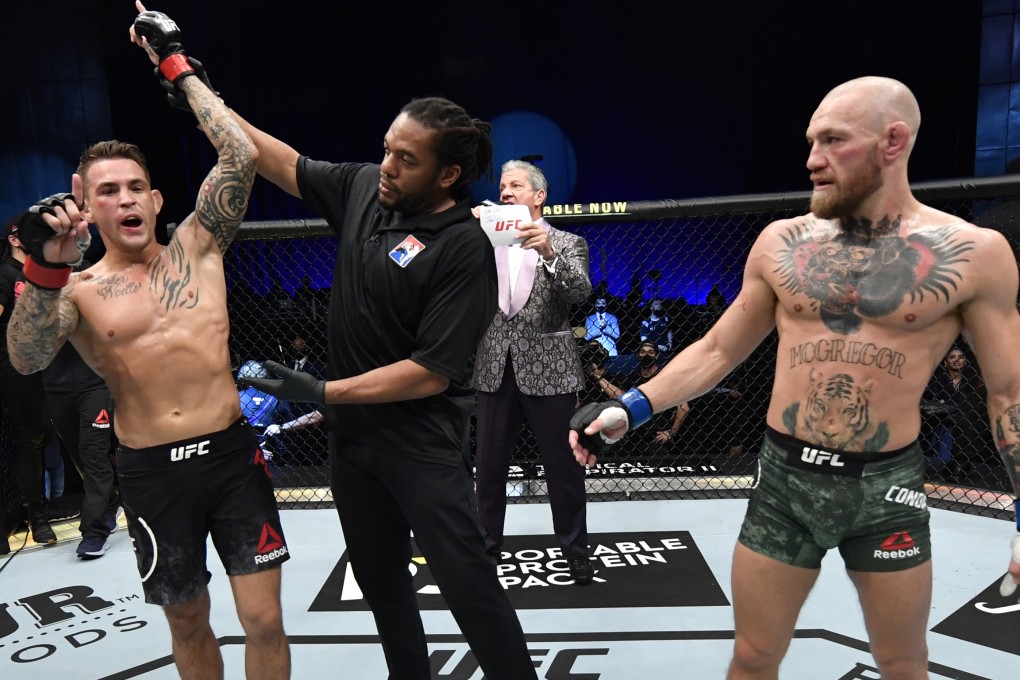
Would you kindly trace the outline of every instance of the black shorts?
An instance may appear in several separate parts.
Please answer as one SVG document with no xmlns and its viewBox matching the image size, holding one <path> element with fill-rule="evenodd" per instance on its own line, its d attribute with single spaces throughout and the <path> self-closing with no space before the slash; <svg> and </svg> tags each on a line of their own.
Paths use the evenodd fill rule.
<svg viewBox="0 0 1020 680">
<path fill-rule="evenodd" d="M 931 558 L 929 519 L 923 476 L 923 458 L 916 443 L 897 451 L 879 454 L 849 453 L 838 450 L 827 450 L 769 429 L 761 446 L 759 481 L 751 496 L 739 537 L 741 543 L 755 552 L 791 565 L 817 569 L 828 549 L 838 547 L 848 569 L 865 572 L 884 572 L 904 570 L 926 562 Z"/>
<path fill-rule="evenodd" d="M 209 534 L 228 575 L 249 574 L 278 566 L 289 558 L 269 470 L 250 425 L 243 417 L 224 431 L 140 450 L 119 446 L 116 457 L 121 496 L 147 603 L 162 605 L 178 604 L 194 597 L 205 588 L 211 576 L 206 567 L 206 547 Z"/>
</svg>

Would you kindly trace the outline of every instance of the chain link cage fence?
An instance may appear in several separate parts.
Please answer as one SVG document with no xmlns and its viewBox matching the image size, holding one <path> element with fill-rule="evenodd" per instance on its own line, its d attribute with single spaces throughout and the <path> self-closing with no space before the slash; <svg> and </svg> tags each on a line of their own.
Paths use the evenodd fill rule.
<svg viewBox="0 0 1020 680">
<path fill-rule="evenodd" d="M 580 401 L 603 400 L 607 383 L 627 390 L 706 332 L 739 291 L 745 258 L 755 238 L 769 222 L 807 212 L 808 192 L 674 201 L 608 202 L 546 206 L 547 219 L 557 227 L 584 237 L 589 245 L 592 296 L 571 312 L 579 354 L 589 379 Z M 622 441 L 587 474 L 589 500 L 697 497 L 746 497 L 753 483 L 776 360 L 776 338 L 774 332 L 741 366 L 725 378 L 715 390 L 691 402 L 683 413 L 669 412 Z M 246 222 L 226 258 L 234 377 L 261 374 L 267 359 L 322 375 L 326 370 L 326 312 L 337 239 L 323 221 Z M 922 406 L 921 446 L 926 456 L 929 504 L 1003 518 L 1012 517 L 1009 479 L 994 445 L 987 416 L 981 369 L 966 343 L 959 341 L 964 377 L 953 405 L 938 407 L 939 394 L 927 394 Z M 262 436 L 280 501 L 291 507 L 331 507 L 326 435 L 312 404 L 289 404 L 239 384 L 241 407 Z M 1001 177 L 917 184 L 913 188 L 919 200 L 965 220 L 1002 231 L 1020 255 L 1020 178 Z M 511 502 L 546 502 L 544 477 L 534 437 L 525 425 L 518 440 L 506 490 Z M 17 498 L 7 456 L 0 463 L 0 493 L 8 506 Z M 4 443 L 10 440 L 4 412 Z"/>
</svg>

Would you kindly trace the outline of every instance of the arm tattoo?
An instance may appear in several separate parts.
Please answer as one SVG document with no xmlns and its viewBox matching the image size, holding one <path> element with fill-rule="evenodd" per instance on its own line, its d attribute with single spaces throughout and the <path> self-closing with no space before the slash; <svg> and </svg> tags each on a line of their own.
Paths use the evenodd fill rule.
<svg viewBox="0 0 1020 680">
<path fill-rule="evenodd" d="M 27 374 L 37 372 L 49 365 L 78 322 L 78 309 L 68 296 L 73 284 L 59 291 L 44 290 L 28 283 L 14 307 L 8 328 L 7 335 L 11 363 L 20 373 Z"/>
<path fill-rule="evenodd" d="M 998 416 L 995 423 L 997 447 L 1005 463 L 1010 480 L 1014 487 L 1014 496 L 1020 499 L 1020 404 L 1014 404 L 1006 409 L 1003 415 Z"/>
<path fill-rule="evenodd" d="M 200 125 L 218 152 L 218 162 L 206 178 L 200 190 L 195 212 L 201 226 L 213 235 L 221 253 L 225 251 L 237 233 L 247 208 L 251 189 L 256 173 L 255 148 L 251 140 L 238 124 L 222 101 L 214 95 L 196 78 L 184 78 L 181 86 L 186 92 Z"/>
<path fill-rule="evenodd" d="M 900 217 L 893 220 L 885 218 L 873 227 L 869 220 L 854 220 L 842 230 L 812 220 L 792 225 L 782 237 L 785 247 L 779 252 L 776 273 L 780 275 L 782 287 L 793 294 L 804 294 L 813 299 L 813 308 L 819 310 L 822 320 L 829 329 L 840 334 L 853 334 L 861 329 L 864 317 L 876 318 L 892 313 L 903 304 L 923 301 L 927 294 L 949 302 L 962 276 L 957 266 L 968 261 L 964 254 L 973 249 L 973 241 L 959 239 L 957 227 L 950 225 L 928 231 L 899 236 Z"/>
</svg>

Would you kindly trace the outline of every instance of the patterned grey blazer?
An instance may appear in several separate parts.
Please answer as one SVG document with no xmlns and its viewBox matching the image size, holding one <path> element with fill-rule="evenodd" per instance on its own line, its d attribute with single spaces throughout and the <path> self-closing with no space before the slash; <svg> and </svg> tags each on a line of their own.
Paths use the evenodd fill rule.
<svg viewBox="0 0 1020 680">
<path fill-rule="evenodd" d="M 512 306 L 510 315 L 503 309 L 498 310 L 476 353 L 473 378 L 474 385 L 479 391 L 494 392 L 500 387 L 509 350 L 518 386 L 522 393 L 533 396 L 548 396 L 575 392 L 583 387 L 584 377 L 569 316 L 569 305 L 583 303 L 591 293 L 588 247 L 583 238 L 554 228 L 542 219 L 543 226 L 547 228 L 551 244 L 559 256 L 552 275 L 540 261 L 534 268 L 534 278 L 529 297 L 518 312 Z M 504 272 L 499 281 L 501 300 L 507 299 L 509 282 Z M 523 284 L 518 280 L 518 289 Z"/>
</svg>

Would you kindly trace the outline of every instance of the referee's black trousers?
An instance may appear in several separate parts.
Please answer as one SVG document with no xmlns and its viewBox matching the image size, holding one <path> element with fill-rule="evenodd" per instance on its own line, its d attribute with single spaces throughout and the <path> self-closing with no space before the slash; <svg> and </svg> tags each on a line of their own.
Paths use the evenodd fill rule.
<svg viewBox="0 0 1020 680">
<path fill-rule="evenodd" d="M 344 444 L 335 447 L 332 434 L 332 487 L 353 572 L 376 621 L 389 670 L 389 680 L 429 680 L 432 676 L 416 590 L 431 584 L 426 577 L 414 577 L 409 569 L 428 570 L 488 680 L 537 680 L 518 617 L 497 577 L 495 561 L 484 553 L 474 497 L 472 479 L 465 460 L 459 467 L 420 461 L 397 454 Z M 423 560 L 412 561 L 411 532 Z"/>
</svg>

